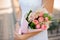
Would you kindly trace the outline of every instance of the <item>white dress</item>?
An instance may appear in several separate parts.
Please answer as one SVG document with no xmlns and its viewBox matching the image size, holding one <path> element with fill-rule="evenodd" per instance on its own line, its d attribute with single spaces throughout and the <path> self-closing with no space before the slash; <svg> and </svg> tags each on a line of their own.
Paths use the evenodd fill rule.
<svg viewBox="0 0 60 40">
<path fill-rule="evenodd" d="M 43 0 L 19 0 L 19 2 L 21 6 L 22 11 L 22 15 L 21 26 L 23 30 L 24 28 L 22 27 L 26 27 L 24 25 L 24 18 L 25 16 L 29 11 L 31 9 L 34 11 L 41 7 L 42 1 Z M 42 32 L 41 32 L 33 37 L 32 37 L 26 40 L 48 40 L 47 30 L 46 30 Z M 27 26 L 27 25 L 26 24 L 26 26 Z"/>
</svg>

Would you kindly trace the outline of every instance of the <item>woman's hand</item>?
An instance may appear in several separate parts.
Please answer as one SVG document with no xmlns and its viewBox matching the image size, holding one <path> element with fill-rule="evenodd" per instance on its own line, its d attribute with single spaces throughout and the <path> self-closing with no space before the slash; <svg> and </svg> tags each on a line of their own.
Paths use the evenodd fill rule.
<svg viewBox="0 0 60 40">
<path fill-rule="evenodd" d="M 16 31 L 14 34 L 14 39 L 17 40 L 25 40 L 36 35 L 42 31 L 40 29 L 39 31 L 31 32 L 27 33 L 22 35 L 17 33 Z"/>
</svg>

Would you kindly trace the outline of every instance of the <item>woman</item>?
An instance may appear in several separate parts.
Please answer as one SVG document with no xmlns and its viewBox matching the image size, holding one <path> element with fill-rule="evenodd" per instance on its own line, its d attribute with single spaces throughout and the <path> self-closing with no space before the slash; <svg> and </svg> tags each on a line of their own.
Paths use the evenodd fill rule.
<svg viewBox="0 0 60 40">
<path fill-rule="evenodd" d="M 23 24 L 24 25 L 25 16 L 27 13 L 28 11 L 29 13 L 30 8 L 33 12 L 34 11 L 40 8 L 42 4 L 42 0 L 19 0 L 19 2 L 21 6 L 22 12 L 22 17 L 21 24 L 22 32 L 24 28 Z M 48 40 L 47 30 L 46 30 L 42 32 L 41 32 L 38 34 L 26 40 Z M 27 25 L 26 24 L 26 26 L 27 26 Z"/>
</svg>

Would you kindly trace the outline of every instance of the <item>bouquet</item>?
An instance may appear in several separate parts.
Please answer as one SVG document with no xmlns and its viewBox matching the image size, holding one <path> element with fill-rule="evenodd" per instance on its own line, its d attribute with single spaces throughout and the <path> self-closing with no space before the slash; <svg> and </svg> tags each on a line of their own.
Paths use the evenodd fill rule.
<svg viewBox="0 0 60 40">
<path fill-rule="evenodd" d="M 47 25 L 49 21 L 51 21 L 52 18 L 50 14 L 46 12 L 42 11 L 37 11 L 33 12 L 31 9 L 27 15 L 26 20 L 28 23 L 28 27 L 31 29 L 38 29 L 45 30 L 49 28 Z"/>
</svg>

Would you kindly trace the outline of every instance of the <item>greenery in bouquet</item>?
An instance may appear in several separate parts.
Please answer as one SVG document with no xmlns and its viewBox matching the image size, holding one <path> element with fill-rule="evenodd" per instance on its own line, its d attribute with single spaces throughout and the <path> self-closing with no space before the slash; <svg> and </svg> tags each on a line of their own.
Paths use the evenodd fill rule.
<svg viewBox="0 0 60 40">
<path fill-rule="evenodd" d="M 41 11 L 32 12 L 32 11 L 31 9 L 27 15 L 26 19 L 28 23 L 28 26 L 32 29 L 43 29 L 43 30 L 47 29 L 47 27 L 46 23 L 49 21 L 51 21 L 52 17 L 48 14 L 50 13 L 45 13 Z"/>
</svg>

